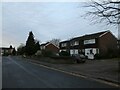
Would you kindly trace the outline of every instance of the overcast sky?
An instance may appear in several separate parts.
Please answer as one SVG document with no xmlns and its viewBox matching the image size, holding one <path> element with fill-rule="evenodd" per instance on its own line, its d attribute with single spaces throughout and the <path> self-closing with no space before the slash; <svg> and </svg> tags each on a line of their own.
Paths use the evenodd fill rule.
<svg viewBox="0 0 120 90">
<path fill-rule="evenodd" d="M 36 39 L 40 41 L 41 41 L 41 43 L 45 42 L 54 38 L 57 38 L 62 40 L 66 40 L 74 37 L 92 33 L 108 30 L 110 30 L 117 38 L 117 28 L 107 26 L 103 23 L 99 24 L 91 24 L 91 22 L 89 18 L 85 19 L 86 18 L 82 17 L 88 9 L 82 6 L 85 4 L 78 2 L 55 2 L 57 3 L 49 2 L 16 2 L 18 3 L 12 2 L 4 2 L 2 5 L 2 46 L 7 47 L 5 46 L 14 45 L 12 46 L 17 47 L 22 43 L 26 44 L 25 43 L 27 39 L 29 31 L 33 31 L 33 33 Z"/>
</svg>

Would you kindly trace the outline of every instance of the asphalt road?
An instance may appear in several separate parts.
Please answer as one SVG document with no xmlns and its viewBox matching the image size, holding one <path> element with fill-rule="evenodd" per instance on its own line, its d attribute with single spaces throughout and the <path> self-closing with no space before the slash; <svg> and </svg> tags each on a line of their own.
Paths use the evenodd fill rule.
<svg viewBox="0 0 120 90">
<path fill-rule="evenodd" d="M 40 66 L 29 62 L 24 60 L 23 59 L 9 56 L 7 57 L 3 57 L 2 60 L 2 88 L 114 88 L 114 87 L 109 85 L 92 80 L 67 74 L 59 71 L 57 71 Z"/>
</svg>

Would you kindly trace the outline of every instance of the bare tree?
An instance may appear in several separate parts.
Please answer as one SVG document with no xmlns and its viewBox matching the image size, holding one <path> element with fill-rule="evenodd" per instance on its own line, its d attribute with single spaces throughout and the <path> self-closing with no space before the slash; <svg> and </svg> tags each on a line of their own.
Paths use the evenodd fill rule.
<svg viewBox="0 0 120 90">
<path fill-rule="evenodd" d="M 48 42 L 50 42 L 57 46 L 59 46 L 60 39 L 53 39 Z"/>
<path fill-rule="evenodd" d="M 84 6 L 90 8 L 90 11 L 87 12 L 87 16 L 90 15 L 88 16 L 92 17 L 92 19 L 96 22 L 106 22 L 107 25 L 119 25 L 120 23 L 120 0 L 100 0 L 94 1 L 96 0 L 91 0 L 91 2 L 87 3 L 88 4 Z"/>
</svg>

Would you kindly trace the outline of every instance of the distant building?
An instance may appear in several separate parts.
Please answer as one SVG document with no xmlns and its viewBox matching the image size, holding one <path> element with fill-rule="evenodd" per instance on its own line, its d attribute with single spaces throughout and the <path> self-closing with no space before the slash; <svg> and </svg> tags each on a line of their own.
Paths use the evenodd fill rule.
<svg viewBox="0 0 120 90">
<path fill-rule="evenodd" d="M 108 54 L 109 49 L 114 50 L 118 49 L 117 48 L 117 38 L 109 31 L 103 31 L 105 32 L 100 32 L 92 34 L 86 35 L 80 37 L 72 38 L 71 40 L 60 42 L 60 52 L 63 51 L 68 51 L 66 52 L 70 53 L 70 55 L 76 54 L 80 54 L 81 53 L 87 56 L 88 56 L 89 59 L 94 59 L 94 55 L 97 54 L 101 55 L 102 56 L 106 55 L 107 52 Z"/>
<path fill-rule="evenodd" d="M 11 55 L 14 49 L 11 45 L 10 47 L 0 47 L 0 55 Z"/>
<path fill-rule="evenodd" d="M 53 44 L 54 43 L 46 42 L 48 43 L 41 44 L 40 47 L 41 50 L 45 50 L 50 51 L 54 53 L 59 53 L 59 47 Z"/>
</svg>

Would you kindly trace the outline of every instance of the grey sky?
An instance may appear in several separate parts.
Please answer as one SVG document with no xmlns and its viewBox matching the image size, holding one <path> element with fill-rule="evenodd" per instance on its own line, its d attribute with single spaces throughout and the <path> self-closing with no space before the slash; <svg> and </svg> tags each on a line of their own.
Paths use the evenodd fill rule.
<svg viewBox="0 0 120 90">
<path fill-rule="evenodd" d="M 27 39 L 29 31 L 33 31 L 34 34 L 36 39 L 42 41 L 40 42 L 45 42 L 54 38 L 58 38 L 62 40 L 65 40 L 73 37 L 80 36 L 86 34 L 102 31 L 109 30 L 117 37 L 117 28 L 112 27 L 108 26 L 105 26 L 103 22 L 103 24 L 91 24 L 90 18 L 84 19 L 84 17 L 81 17 L 85 12 L 87 9 L 82 7 L 83 5 L 82 3 L 78 2 L 55 2 L 57 3 L 49 2 L 21 2 L 17 3 L 13 2 L 7 2 L 2 4 L 2 27 L 2 38 L 3 36 L 2 46 L 8 46 L 11 44 L 16 47 L 20 45 L 20 43 L 25 43 Z"/>
</svg>

